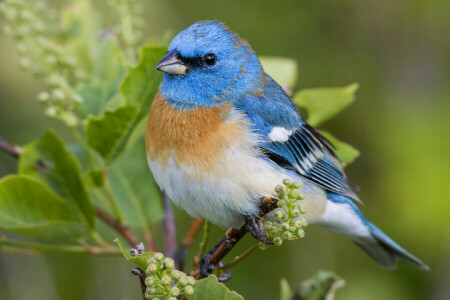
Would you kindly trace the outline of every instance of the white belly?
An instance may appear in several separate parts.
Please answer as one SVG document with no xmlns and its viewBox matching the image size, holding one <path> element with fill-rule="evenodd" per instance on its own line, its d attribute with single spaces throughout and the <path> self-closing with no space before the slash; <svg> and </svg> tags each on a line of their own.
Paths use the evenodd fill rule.
<svg viewBox="0 0 450 300">
<path fill-rule="evenodd" d="M 302 178 L 284 170 L 277 170 L 272 164 L 257 156 L 256 152 L 248 147 L 236 144 L 225 151 L 224 155 L 216 162 L 216 167 L 208 172 L 176 161 L 172 155 L 163 165 L 157 161 L 149 160 L 149 165 L 156 181 L 160 187 L 172 200 L 178 206 L 182 208 L 194 217 L 202 216 L 220 227 L 237 227 L 243 224 L 243 215 L 258 214 L 261 197 L 273 195 L 275 186 L 281 183 L 283 179 L 289 178 L 300 183 L 302 187 L 302 192 L 305 198 L 302 202 L 306 207 L 306 219 L 310 224 L 321 216 L 325 209 L 326 195 L 323 189 Z"/>
</svg>

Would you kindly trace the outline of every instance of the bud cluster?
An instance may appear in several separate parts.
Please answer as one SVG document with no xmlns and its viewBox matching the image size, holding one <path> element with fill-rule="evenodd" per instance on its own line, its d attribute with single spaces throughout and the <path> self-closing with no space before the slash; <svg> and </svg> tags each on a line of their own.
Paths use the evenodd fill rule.
<svg viewBox="0 0 450 300">
<path fill-rule="evenodd" d="M 58 39 L 64 35 L 60 25 L 56 21 L 57 13 L 47 6 L 46 1 L 42 0 L 37 1 L 31 0 L 6 0 L 0 4 L 0 11 L 6 18 L 8 22 L 3 28 L 4 33 L 12 36 L 17 42 L 17 47 L 20 57 L 19 62 L 21 69 L 30 70 L 36 77 L 46 77 L 51 90 L 47 92 L 43 92 L 38 95 L 38 101 L 47 106 L 45 114 L 50 117 L 62 120 L 69 126 L 74 126 L 78 124 L 78 119 L 74 112 L 75 108 L 84 100 L 72 87 L 85 80 L 87 76 L 86 72 L 80 68 L 76 57 L 69 54 Z"/>
<path fill-rule="evenodd" d="M 197 281 L 192 276 L 188 276 L 181 271 L 175 269 L 175 265 L 173 259 L 165 257 L 162 253 L 157 252 L 147 261 L 148 265 L 147 267 L 145 284 L 147 287 L 145 294 L 145 299 L 158 299 L 161 297 L 165 297 L 170 300 L 176 300 L 178 296 L 185 294 L 186 295 L 191 295 L 195 292 L 193 287 Z"/>
<path fill-rule="evenodd" d="M 300 191 L 300 184 L 287 179 L 283 180 L 283 185 L 278 185 L 275 189 L 275 191 L 279 200 L 277 204 L 278 208 L 273 213 L 277 221 L 273 222 L 267 220 L 264 224 L 268 239 L 272 241 L 275 245 L 280 246 L 284 240 L 292 240 L 304 237 L 305 233 L 303 229 L 307 224 L 305 219 L 299 217 L 306 212 L 304 205 L 298 202 L 303 199 L 303 197 Z M 266 245 L 261 243 L 260 247 L 265 249 Z"/>
<path fill-rule="evenodd" d="M 143 10 L 142 4 L 140 4 L 138 0 L 109 0 L 108 2 L 111 7 L 117 14 L 119 23 L 116 29 L 119 37 L 122 43 L 127 47 L 134 51 L 134 47 L 139 43 L 143 36 L 142 30 L 145 24 L 145 22 L 141 15 Z"/>
</svg>

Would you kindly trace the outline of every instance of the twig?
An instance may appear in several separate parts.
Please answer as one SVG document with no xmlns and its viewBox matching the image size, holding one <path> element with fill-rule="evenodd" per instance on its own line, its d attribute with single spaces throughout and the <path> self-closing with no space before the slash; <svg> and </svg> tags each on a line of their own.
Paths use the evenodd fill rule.
<svg viewBox="0 0 450 300">
<path fill-rule="evenodd" d="M 103 221 L 108 225 L 114 229 L 119 233 L 134 247 L 140 243 L 140 241 L 132 232 L 127 226 L 120 223 L 115 219 L 98 207 L 95 207 L 96 215 Z"/>
<path fill-rule="evenodd" d="M 22 152 L 22 148 L 18 146 L 14 146 L 10 144 L 0 137 L 0 149 L 17 159 L 20 155 Z"/>
<path fill-rule="evenodd" d="M 176 228 L 175 219 L 170 200 L 166 193 L 164 192 L 162 193 L 163 199 L 164 212 L 163 227 L 164 232 L 165 250 L 165 255 L 169 257 L 173 257 L 175 253 L 176 249 Z"/>
<path fill-rule="evenodd" d="M 245 225 L 238 229 L 232 228 L 228 229 L 224 238 L 211 249 L 213 252 L 210 258 L 210 263 L 214 265 L 218 265 L 219 263 L 231 250 L 242 238 L 247 232 Z M 262 199 L 262 206 L 258 217 L 262 217 L 276 208 L 277 208 L 278 199 L 274 197 L 266 197 Z M 196 279 L 200 279 L 202 276 L 198 270 L 198 268 L 194 268 L 193 275 Z"/>
<path fill-rule="evenodd" d="M 258 249 L 259 245 L 257 244 L 256 244 L 252 246 L 240 255 L 236 257 L 231 261 L 219 269 L 219 273 L 227 270 L 241 262 L 241 261 L 247 257 L 257 249 Z"/>
<path fill-rule="evenodd" d="M 186 258 L 188 248 L 189 248 L 193 241 L 195 236 L 201 227 L 204 221 L 204 217 L 197 217 L 191 224 L 187 232 L 180 245 L 176 251 L 173 257 L 175 261 L 176 267 L 179 270 L 183 270 Z"/>
</svg>

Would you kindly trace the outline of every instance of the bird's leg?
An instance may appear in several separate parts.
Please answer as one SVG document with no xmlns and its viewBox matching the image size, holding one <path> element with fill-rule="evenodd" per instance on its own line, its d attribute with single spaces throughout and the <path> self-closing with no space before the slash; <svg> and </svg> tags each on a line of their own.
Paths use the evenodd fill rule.
<svg viewBox="0 0 450 300">
<path fill-rule="evenodd" d="M 248 232 L 259 241 L 269 245 L 273 245 L 273 243 L 267 240 L 267 237 L 263 222 L 260 217 L 253 215 L 246 215 L 245 217 L 244 215 L 245 221 L 245 227 Z"/>
<path fill-rule="evenodd" d="M 219 268 L 223 267 L 223 263 L 221 261 L 217 264 L 212 263 L 211 260 L 212 257 L 219 247 L 223 245 L 223 240 L 222 240 L 211 249 L 200 259 L 199 264 L 199 271 L 202 277 L 207 277 L 212 274 L 214 274 L 214 271 Z M 227 270 L 218 277 L 219 282 L 226 282 L 231 279 L 232 275 L 230 270 Z"/>
</svg>

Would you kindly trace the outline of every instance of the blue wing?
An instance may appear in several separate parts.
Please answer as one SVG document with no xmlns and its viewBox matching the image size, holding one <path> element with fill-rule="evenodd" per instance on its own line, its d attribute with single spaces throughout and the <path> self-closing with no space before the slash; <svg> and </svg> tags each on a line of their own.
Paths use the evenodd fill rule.
<svg viewBox="0 0 450 300">
<path fill-rule="evenodd" d="M 258 93 L 246 96 L 235 103 L 235 107 L 246 113 L 252 126 L 253 131 L 263 137 L 263 141 L 260 146 L 267 157 L 284 168 L 291 169 L 328 191 L 347 196 L 360 202 L 358 196 L 352 191 L 358 187 L 347 179 L 334 152 L 334 148 L 328 140 L 308 124 L 301 119 L 291 99 L 275 81 L 267 75 L 265 84 Z"/>
</svg>

